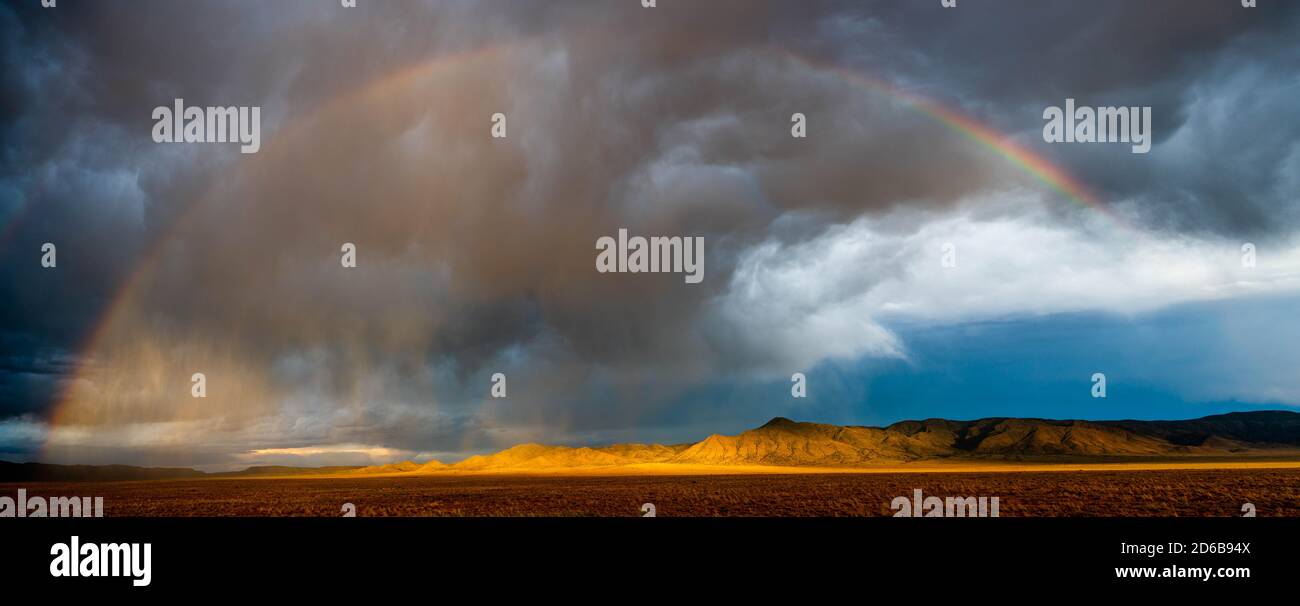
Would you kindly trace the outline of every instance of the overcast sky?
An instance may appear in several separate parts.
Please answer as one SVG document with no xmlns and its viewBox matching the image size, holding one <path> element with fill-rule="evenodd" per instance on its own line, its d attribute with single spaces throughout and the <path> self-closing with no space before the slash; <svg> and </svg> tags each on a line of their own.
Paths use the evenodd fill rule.
<svg viewBox="0 0 1300 606">
<path fill-rule="evenodd" d="M 809 421 L 878 425 L 909 418 L 1002 416 L 1167 418 L 1300 405 L 1300 69 L 1300 2 L 1268 2 L 1249 10 L 1229 0 L 963 0 L 952 10 L 933 0 L 850 2 L 728 0 L 590 1 L 370 1 L 346 9 L 329 0 L 74 2 L 44 10 L 36 0 L 0 6 L 0 459 L 180 465 L 217 469 L 263 463 L 326 464 L 457 458 L 526 441 L 575 444 L 639 441 L 685 442 L 753 427 L 778 414 Z M 704 281 L 688 285 L 679 274 L 597 273 L 595 241 L 624 227 L 634 234 L 704 237 Z M 1085 106 L 1151 106 L 1154 146 L 1144 155 L 1123 144 L 1046 144 L 1043 111 L 1070 98 Z M 192 105 L 261 107 L 261 150 L 241 155 L 238 144 L 154 143 L 152 111 L 179 98 Z M 943 118 L 980 124 L 1091 192 L 1088 205 Z M 1108 398 L 1091 398 L 1093 372 L 1107 373 Z M 808 398 L 791 398 L 790 376 L 807 374 Z M 508 398 L 490 397 L 491 375 L 506 374 Z M 190 397 L 192 373 L 206 374 L 207 398 Z M 357 245 L 357 268 L 340 266 L 342 243 Z M 791 137 L 793 113 L 807 116 L 807 138 Z M 57 245 L 57 268 L 41 267 L 45 242 Z M 507 137 L 493 139 L 491 115 L 506 115 Z M 1255 245 L 1256 266 L 1242 267 L 1242 244 Z M 941 264 L 945 244 L 955 247 L 956 267 Z"/>
</svg>

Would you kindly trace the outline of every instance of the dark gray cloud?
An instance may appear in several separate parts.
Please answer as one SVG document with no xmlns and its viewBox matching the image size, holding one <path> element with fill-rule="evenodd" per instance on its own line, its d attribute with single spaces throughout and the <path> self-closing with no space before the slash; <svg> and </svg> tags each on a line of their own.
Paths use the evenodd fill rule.
<svg viewBox="0 0 1300 606">
<path fill-rule="evenodd" d="M 63 391 L 67 425 L 137 432 L 140 441 L 216 463 L 242 450 L 334 443 L 377 444 L 419 452 L 472 450 L 519 439 L 616 432 L 664 413 L 679 389 L 772 360 L 762 345 L 728 327 L 709 326 L 744 253 L 774 239 L 794 245 L 864 216 L 943 212 L 962 201 L 1003 191 L 1044 188 L 999 156 L 898 99 L 838 76 L 833 65 L 866 73 L 950 105 L 1051 155 L 1141 225 L 1174 233 L 1283 237 L 1295 233 L 1299 130 L 1294 99 L 1299 7 L 1289 4 L 1240 11 L 1232 2 L 963 2 L 950 11 L 933 2 L 691 2 L 663 0 L 652 10 L 633 2 L 368 2 L 349 10 L 328 1 L 98 3 L 63 0 L 55 10 L 28 3 L 0 9 L 4 73 L 0 204 L 5 226 L 0 248 L 0 415 L 49 414 Z M 1043 108 L 1069 96 L 1099 104 L 1153 105 L 1158 147 L 1142 158 L 1119 147 L 1052 149 L 1035 140 Z M 706 236 L 705 283 L 689 287 L 678 275 L 600 275 L 593 270 L 595 240 L 622 227 L 638 233 Z M 261 105 L 263 149 L 245 157 L 234 146 L 154 144 L 150 111 L 179 97 L 203 105 Z M 486 400 L 487 377 L 500 370 L 510 376 L 509 404 Z M 185 398 L 194 368 L 209 373 L 212 395 L 204 402 Z M 343 241 L 359 246 L 359 268 L 341 271 L 337 260 Z M 39 268 L 40 243 L 59 243 L 59 270 Z M 490 139 L 488 116 L 507 113 L 509 138 Z M 809 115 L 809 139 L 788 136 L 793 112 Z M 103 447 L 88 439 L 70 442 L 70 455 Z M 222 436 L 199 449 L 184 437 Z"/>
</svg>

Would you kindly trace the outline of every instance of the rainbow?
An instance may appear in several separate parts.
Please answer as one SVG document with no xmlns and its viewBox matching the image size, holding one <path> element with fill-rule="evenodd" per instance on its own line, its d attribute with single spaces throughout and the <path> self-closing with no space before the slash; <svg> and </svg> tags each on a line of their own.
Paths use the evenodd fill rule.
<svg viewBox="0 0 1300 606">
<path fill-rule="evenodd" d="M 274 141 L 294 140 L 324 116 L 340 111 L 345 111 L 352 105 L 366 99 L 377 98 L 437 75 L 438 69 L 488 59 L 513 45 L 492 45 L 439 56 L 399 68 L 376 79 L 364 86 L 339 94 L 290 123 L 282 131 L 275 133 Z M 129 308 L 139 288 L 153 272 L 163 258 L 168 246 L 177 233 L 194 222 L 196 214 L 194 210 L 214 195 L 213 191 L 221 179 L 213 179 L 214 184 L 196 201 L 192 203 L 175 218 L 165 232 L 148 246 L 136 267 L 124 280 L 111 299 L 99 321 L 83 340 L 77 351 L 83 353 L 96 351 L 117 319 Z M 65 389 L 60 395 L 50 417 L 50 426 L 59 426 L 71 402 L 69 389 Z M 262 154 L 273 156 L 285 153 L 286 145 L 265 145 Z M 75 374 L 80 377 L 83 371 L 79 367 Z"/>
<path fill-rule="evenodd" d="M 1013 165 L 1080 205 L 1099 213 L 1121 227 L 1126 225 L 1104 203 L 1083 184 L 1045 157 L 1034 153 L 1016 142 L 1013 138 L 977 121 L 960 111 L 886 81 L 837 65 L 823 63 L 783 49 L 766 49 L 770 55 L 785 58 L 809 69 L 832 74 L 854 87 L 894 99 L 1004 158 Z M 275 155 L 285 153 L 284 141 L 291 141 L 315 123 L 320 116 L 347 110 L 352 104 L 385 96 L 437 75 L 440 68 L 492 58 L 503 50 L 518 48 L 522 43 L 516 42 L 478 48 L 437 57 L 400 68 L 382 76 L 361 87 L 337 95 L 307 114 L 290 123 L 273 137 L 267 137 L 269 143 L 260 155 Z M 194 220 L 194 209 L 213 197 L 212 190 L 191 204 L 149 248 L 136 268 L 121 285 L 100 320 L 78 350 L 84 353 L 97 351 L 109 329 L 131 304 L 142 282 L 153 273 L 169 244 L 183 226 Z M 55 407 L 50 425 L 58 425 L 71 400 L 65 392 Z"/>
<path fill-rule="evenodd" d="M 855 87 L 884 94 L 935 120 L 968 139 L 996 153 L 1014 165 L 1082 206 L 1098 211 L 1118 224 L 1123 225 L 1122 220 L 1102 201 L 1083 184 L 1044 156 L 1033 152 L 1016 142 L 1011 136 L 999 132 L 954 108 L 945 106 L 934 100 L 904 89 L 891 82 L 873 77 L 838 65 L 823 63 L 789 51 L 777 50 L 780 55 L 798 64 L 833 74 Z"/>
</svg>

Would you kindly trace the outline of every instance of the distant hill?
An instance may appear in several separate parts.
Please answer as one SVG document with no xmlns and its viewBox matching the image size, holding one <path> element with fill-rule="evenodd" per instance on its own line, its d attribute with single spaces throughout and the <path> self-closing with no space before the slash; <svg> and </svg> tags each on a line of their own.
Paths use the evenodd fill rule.
<svg viewBox="0 0 1300 606">
<path fill-rule="evenodd" d="M 535 470 L 615 467 L 650 463 L 718 466 L 765 465 L 769 466 L 856 467 L 929 460 L 1020 460 L 1075 461 L 1107 459 L 1261 455 L 1300 456 L 1300 412 L 1264 411 L 1225 414 L 1184 421 L 1097 421 L 995 418 L 966 421 L 932 420 L 899 422 L 884 428 L 796 422 L 779 416 L 760 427 L 734 436 L 712 435 L 694 444 L 668 446 L 632 444 L 579 448 L 525 443 L 490 455 L 472 457 L 454 465 L 403 463 L 410 472 Z M 358 469 L 355 473 L 394 473 L 394 466 Z"/>
<path fill-rule="evenodd" d="M 209 473 L 204 475 L 215 477 L 225 477 L 229 476 L 242 477 L 302 475 L 307 474 L 314 475 L 340 473 L 356 470 L 358 466 L 297 467 L 291 466 L 254 466 L 241 471 Z M 402 463 L 403 468 L 412 464 Z"/>
<path fill-rule="evenodd" d="M 177 479 L 203 477 L 208 474 L 188 468 L 149 468 L 120 465 L 93 466 L 89 465 L 61 465 L 37 463 L 15 463 L 0 461 L 0 482 L 67 481 L 71 482 L 92 481 L 119 481 L 142 480 Z"/>
<path fill-rule="evenodd" d="M 548 446 L 537 444 L 523 444 L 489 455 L 471 457 L 453 465 L 443 467 L 447 469 L 467 471 L 502 469 L 547 469 L 551 468 L 615 466 L 669 461 L 690 447 L 690 445 L 676 445 L 672 446 L 635 444 L 622 444 L 600 447 L 584 447 Z"/>
<path fill-rule="evenodd" d="M 1300 451 L 1300 412 L 1270 411 L 1226 414 L 1185 421 L 1094 421 L 997 418 L 963 421 L 937 419 L 899 422 L 884 428 L 800 423 L 778 417 L 761 427 L 735 436 L 712 435 L 672 458 L 669 462 L 723 465 L 730 464 L 848 466 L 933 459 L 964 458 L 1022 459 L 1027 458 L 1077 458 L 1200 455 L 1228 455 L 1267 451 Z"/>
<path fill-rule="evenodd" d="M 186 479 L 208 477 L 263 477 L 293 475 L 409 474 L 615 468 L 646 464 L 730 466 L 859 467 L 921 461 L 964 460 L 1050 461 L 1057 462 L 1191 457 L 1300 456 L 1300 413 L 1285 411 L 1263 411 L 1222 414 L 1184 421 L 1093 421 L 1020 418 L 989 418 L 970 421 L 935 419 L 898 422 L 887 427 L 843 426 L 795 421 L 778 417 L 759 427 L 734 436 L 712 435 L 691 445 L 624 444 L 596 447 L 579 447 L 521 444 L 493 454 L 470 457 L 456 464 L 404 462 L 372 467 L 255 467 L 239 472 L 208 474 L 190 469 L 0 463 L 0 482 Z"/>
<path fill-rule="evenodd" d="M 280 466 L 251 467 L 241 471 L 231 472 L 208 473 L 188 468 L 154 468 L 123 465 L 66 465 L 35 463 L 16 463 L 0 461 L 0 482 L 12 483 L 31 482 L 77 482 L 167 480 L 228 477 L 264 477 L 294 475 L 315 475 L 350 472 L 359 469 L 358 467 L 327 467 L 311 468 Z"/>
</svg>

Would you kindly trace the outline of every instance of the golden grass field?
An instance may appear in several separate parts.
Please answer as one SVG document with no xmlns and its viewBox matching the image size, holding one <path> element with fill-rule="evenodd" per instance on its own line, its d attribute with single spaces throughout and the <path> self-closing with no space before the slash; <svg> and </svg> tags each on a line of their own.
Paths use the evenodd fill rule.
<svg viewBox="0 0 1300 606">
<path fill-rule="evenodd" d="M 643 503 L 653 503 L 659 516 L 888 516 L 890 500 L 919 488 L 928 496 L 999 496 L 1001 516 L 1240 516 L 1242 503 L 1254 503 L 1258 516 L 1300 516 L 1300 469 L 1295 462 L 1122 465 L 984 465 L 852 471 L 786 473 L 783 469 L 767 469 L 765 474 L 716 470 L 709 474 L 639 472 L 605 476 L 594 471 L 571 474 L 455 474 L 249 478 L 216 478 L 120 482 L 0 484 L 0 495 L 13 496 L 18 488 L 26 488 L 31 496 L 104 496 L 106 516 L 339 516 L 344 503 L 355 503 L 358 516 L 639 516 Z"/>
</svg>

